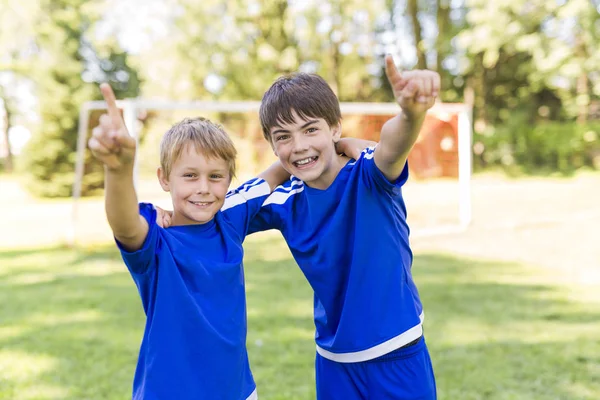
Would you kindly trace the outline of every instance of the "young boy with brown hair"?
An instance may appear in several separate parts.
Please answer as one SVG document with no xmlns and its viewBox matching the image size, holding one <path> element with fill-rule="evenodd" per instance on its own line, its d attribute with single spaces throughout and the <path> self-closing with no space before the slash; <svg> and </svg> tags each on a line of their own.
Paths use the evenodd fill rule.
<svg viewBox="0 0 600 400">
<path fill-rule="evenodd" d="M 259 110 L 263 132 L 282 165 L 293 177 L 274 191 L 251 223 L 250 232 L 274 229 L 281 231 L 295 259 L 314 291 L 314 321 L 316 329 L 316 391 L 318 400 L 392 400 L 432 400 L 436 398 L 435 378 L 423 334 L 423 308 L 411 272 L 412 260 L 402 187 L 408 178 L 407 156 L 417 138 L 427 110 L 432 107 L 440 89 L 440 75 L 431 71 L 398 72 L 390 56 L 386 60 L 386 73 L 401 111 L 383 125 L 379 145 L 365 150 L 357 159 L 336 156 L 335 143 L 341 136 L 341 114 L 338 99 L 327 83 L 317 75 L 299 73 L 280 78 L 265 93 Z"/>
</svg>

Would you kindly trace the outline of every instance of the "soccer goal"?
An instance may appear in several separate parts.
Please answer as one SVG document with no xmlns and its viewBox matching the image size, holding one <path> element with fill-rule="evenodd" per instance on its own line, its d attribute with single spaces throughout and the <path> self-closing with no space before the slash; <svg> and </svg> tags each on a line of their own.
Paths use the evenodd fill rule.
<svg viewBox="0 0 600 400">
<path fill-rule="evenodd" d="M 452 103 L 437 103 L 428 113 L 418 140 L 409 156 L 410 179 L 404 190 L 413 236 L 459 231 L 468 226 L 471 220 L 472 122 L 471 108 L 464 104 Z M 160 116 L 165 124 L 156 124 L 157 117 L 151 122 L 152 130 L 163 132 L 172 124 L 187 116 L 203 116 L 222 124 L 233 139 L 238 151 L 238 175 L 240 180 L 249 179 L 274 161 L 275 158 L 269 145 L 263 138 L 258 117 L 260 102 L 254 101 L 232 102 L 198 101 L 188 102 L 128 99 L 117 101 L 117 106 L 122 109 L 125 123 L 131 135 L 138 139 L 148 115 Z M 396 103 L 341 103 L 343 135 L 378 141 L 383 123 L 398 113 L 400 109 Z M 85 102 L 80 111 L 73 197 L 72 219 L 68 240 L 72 245 L 75 241 L 83 177 L 85 173 L 85 151 L 91 128 L 90 119 L 91 112 L 106 109 L 106 104 L 102 101 Z M 147 200 L 139 193 L 150 174 L 145 174 L 148 165 L 155 169 L 158 164 L 158 145 L 160 134 L 153 133 L 145 137 L 143 146 L 139 147 L 134 176 L 140 200 Z M 152 177 L 153 187 L 159 187 L 156 178 Z"/>
</svg>

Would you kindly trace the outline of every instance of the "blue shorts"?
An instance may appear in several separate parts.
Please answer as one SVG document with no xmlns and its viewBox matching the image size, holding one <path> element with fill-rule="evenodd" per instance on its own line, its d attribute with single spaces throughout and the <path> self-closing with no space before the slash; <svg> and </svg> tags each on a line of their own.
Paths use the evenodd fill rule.
<svg viewBox="0 0 600 400">
<path fill-rule="evenodd" d="M 423 337 L 416 344 L 398 349 L 375 359 L 363 362 L 351 363 L 341 363 L 329 360 L 317 354 L 315 363 L 316 373 L 316 391 L 318 400 L 364 400 L 368 399 L 387 400 L 433 400 L 437 399 L 435 380 L 432 365 L 425 341 Z"/>
</svg>

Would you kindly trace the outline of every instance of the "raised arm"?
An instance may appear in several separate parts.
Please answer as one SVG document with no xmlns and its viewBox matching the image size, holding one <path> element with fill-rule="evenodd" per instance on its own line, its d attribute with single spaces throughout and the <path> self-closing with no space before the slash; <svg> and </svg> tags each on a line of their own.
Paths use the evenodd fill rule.
<svg viewBox="0 0 600 400">
<path fill-rule="evenodd" d="M 397 70 L 392 58 L 389 54 L 385 59 L 386 65 L 386 74 L 392 88 L 396 100 L 401 108 L 400 114 L 386 122 L 382 128 L 380 142 L 375 151 L 374 158 L 376 164 L 386 178 L 393 182 L 399 177 L 404 167 L 409 153 L 417 138 L 427 112 L 433 105 L 440 89 L 440 78 L 438 73 L 426 70 L 418 70 L 401 73 Z"/>
<path fill-rule="evenodd" d="M 269 184 L 271 192 L 278 186 L 282 184 L 290 178 L 290 174 L 284 169 L 279 161 L 277 161 L 274 163 L 264 171 L 258 175 L 258 178 L 262 178 Z"/>
<path fill-rule="evenodd" d="M 127 251 L 135 251 L 141 248 L 149 230 L 148 223 L 139 213 L 139 208 L 133 180 L 133 166 L 136 148 L 135 139 L 129 135 L 116 103 L 115 96 L 110 86 L 105 83 L 99 86 L 108 107 L 108 114 L 101 115 L 99 125 L 93 129 L 92 136 L 88 144 L 94 156 L 104 164 L 105 174 L 105 208 L 108 221 L 115 237 Z"/>
</svg>

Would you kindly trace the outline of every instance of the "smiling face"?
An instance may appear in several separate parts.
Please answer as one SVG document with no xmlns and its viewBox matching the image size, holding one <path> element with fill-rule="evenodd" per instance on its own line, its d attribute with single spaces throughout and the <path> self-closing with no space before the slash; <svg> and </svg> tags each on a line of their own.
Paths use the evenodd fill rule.
<svg viewBox="0 0 600 400">
<path fill-rule="evenodd" d="M 341 112 L 338 100 L 334 92 L 323 78 L 314 74 L 296 73 L 283 76 L 275 81 L 263 96 L 259 112 L 261 127 L 266 140 L 270 143 L 284 168 L 291 174 L 304 181 L 308 186 L 325 190 L 333 181 L 349 158 L 336 156 L 335 143 L 341 135 Z"/>
<path fill-rule="evenodd" d="M 158 177 L 163 190 L 170 192 L 173 205 L 173 212 L 172 225 L 202 224 L 210 221 L 223 205 L 231 180 L 228 163 L 223 159 L 216 157 L 208 157 L 198 151 L 192 143 L 187 143 L 179 156 L 172 165 L 170 173 L 166 176 L 162 168 L 158 168 Z"/>
<path fill-rule="evenodd" d="M 341 124 L 332 127 L 322 118 L 314 118 L 310 117 L 302 118 L 292 110 L 292 122 L 274 126 L 270 130 L 270 141 L 274 151 L 286 171 L 305 182 L 308 186 L 320 189 L 326 189 L 331 184 L 346 161 L 337 155 L 335 149 L 335 141 L 339 140 L 341 133 Z"/>
</svg>

